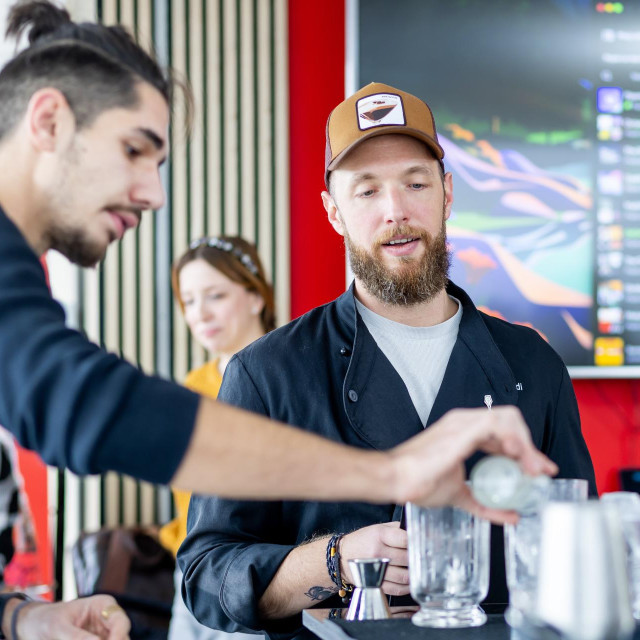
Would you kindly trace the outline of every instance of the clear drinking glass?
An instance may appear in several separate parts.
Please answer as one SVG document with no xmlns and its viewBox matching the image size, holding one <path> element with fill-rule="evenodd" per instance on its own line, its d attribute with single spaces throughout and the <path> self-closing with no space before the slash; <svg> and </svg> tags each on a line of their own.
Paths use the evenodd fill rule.
<svg viewBox="0 0 640 640">
<path fill-rule="evenodd" d="M 515 525 L 504 525 L 506 573 L 510 604 L 505 613 L 505 618 L 510 627 L 517 628 L 523 624 L 523 615 L 531 609 L 537 586 L 541 525 L 540 509 L 531 513 L 521 514 L 519 522 Z M 577 502 L 586 501 L 588 494 L 588 481 L 581 479 L 555 479 L 548 485 L 546 501 L 557 502 Z"/>
<path fill-rule="evenodd" d="M 620 492 L 604 493 L 600 498 L 601 502 L 611 506 L 617 513 L 620 519 L 626 544 L 626 557 L 633 617 L 636 621 L 640 620 L 640 495 L 634 492 Z"/>
<path fill-rule="evenodd" d="M 554 502 L 577 502 L 587 500 L 588 496 L 588 481 L 583 479 L 553 479 L 550 486 L 549 491 L 548 500 Z"/>
<path fill-rule="evenodd" d="M 407 519 L 409 550 L 409 567 L 411 595 L 420 606 L 420 610 L 412 617 L 413 623 L 419 626 L 445 628 L 480 626 L 486 622 L 486 615 L 478 604 L 487 596 L 489 584 L 489 543 L 490 527 L 489 522 L 454 507 L 424 508 L 407 503 Z"/>
</svg>

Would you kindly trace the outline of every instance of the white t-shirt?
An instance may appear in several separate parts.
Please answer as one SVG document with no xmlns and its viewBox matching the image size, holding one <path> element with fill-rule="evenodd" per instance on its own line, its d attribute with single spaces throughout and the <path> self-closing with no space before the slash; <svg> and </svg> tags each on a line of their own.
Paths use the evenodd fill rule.
<svg viewBox="0 0 640 640">
<path fill-rule="evenodd" d="M 462 315 L 462 307 L 458 299 L 449 296 L 458 306 L 457 314 L 444 322 L 433 326 L 423 327 L 415 327 L 396 322 L 373 312 L 356 299 L 357 309 L 374 340 L 403 380 L 422 423 L 425 426 L 442 382 L 450 356 L 457 338 L 458 330 Z"/>
</svg>

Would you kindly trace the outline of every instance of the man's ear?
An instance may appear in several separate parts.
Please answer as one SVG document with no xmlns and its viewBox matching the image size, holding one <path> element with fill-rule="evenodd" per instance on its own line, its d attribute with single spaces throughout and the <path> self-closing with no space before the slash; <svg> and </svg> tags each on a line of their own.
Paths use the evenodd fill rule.
<svg viewBox="0 0 640 640">
<path fill-rule="evenodd" d="M 324 207 L 327 213 L 329 222 L 337 233 L 343 236 L 345 235 L 343 223 L 340 214 L 333 197 L 328 191 L 323 191 L 321 195 Z"/>
<path fill-rule="evenodd" d="M 43 152 L 53 152 L 62 144 L 66 143 L 71 137 L 75 131 L 75 119 L 66 98 L 58 89 L 47 87 L 39 90 L 34 93 L 28 103 L 26 117 L 29 139 L 34 148 Z"/>
<path fill-rule="evenodd" d="M 448 220 L 450 216 L 453 202 L 454 200 L 453 193 L 452 172 L 447 172 L 444 177 L 443 183 L 444 183 L 445 198 L 444 199 L 444 219 Z"/>
</svg>

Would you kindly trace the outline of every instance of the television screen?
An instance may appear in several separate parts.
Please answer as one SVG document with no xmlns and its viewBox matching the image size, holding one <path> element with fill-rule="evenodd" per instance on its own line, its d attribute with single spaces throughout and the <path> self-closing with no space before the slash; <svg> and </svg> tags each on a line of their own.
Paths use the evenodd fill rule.
<svg viewBox="0 0 640 640">
<path fill-rule="evenodd" d="M 348 58 L 356 88 L 373 81 L 390 84 L 423 98 L 433 110 L 447 170 L 453 172 L 454 206 L 448 225 L 448 238 L 453 257 L 451 279 L 466 290 L 482 311 L 535 328 L 560 354 L 574 377 L 634 377 L 640 374 L 640 3 L 564 0 L 360 0 L 350 18 L 355 54 Z"/>
</svg>

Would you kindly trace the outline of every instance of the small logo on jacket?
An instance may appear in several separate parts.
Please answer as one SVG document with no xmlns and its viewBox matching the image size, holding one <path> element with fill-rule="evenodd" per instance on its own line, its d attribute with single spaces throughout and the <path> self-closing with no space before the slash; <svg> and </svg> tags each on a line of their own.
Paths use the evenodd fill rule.
<svg viewBox="0 0 640 640">
<path fill-rule="evenodd" d="M 493 400 L 491 395 L 488 394 L 484 396 L 484 403 L 487 407 L 490 411 L 493 403 Z"/>
<path fill-rule="evenodd" d="M 518 382 L 516 385 L 516 389 L 517 391 L 521 391 L 523 390 L 523 386 L 522 383 Z"/>
</svg>

